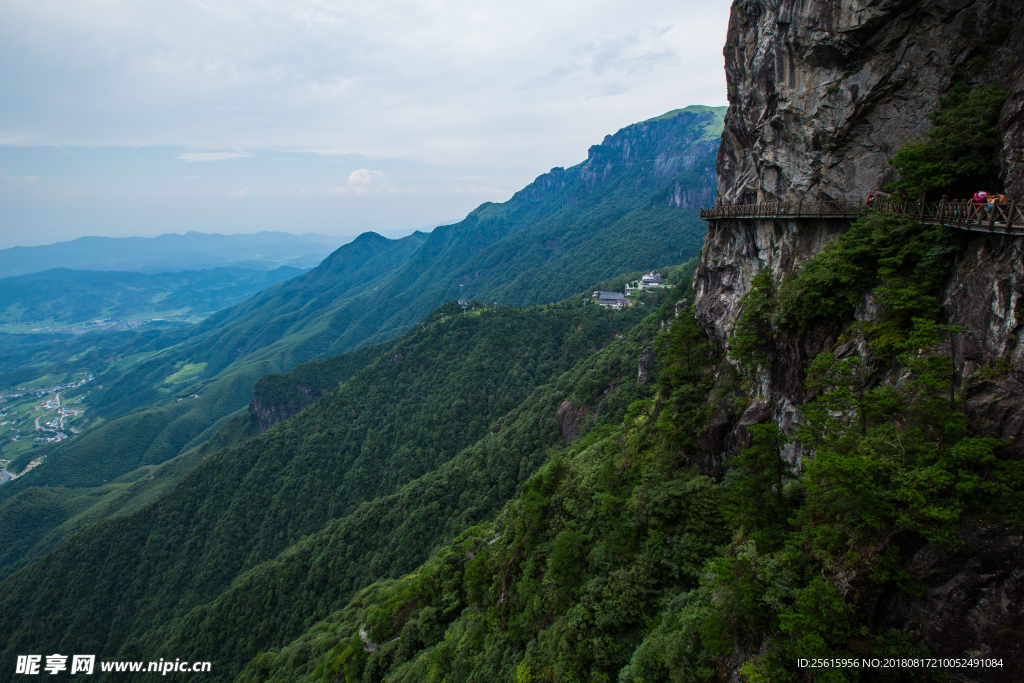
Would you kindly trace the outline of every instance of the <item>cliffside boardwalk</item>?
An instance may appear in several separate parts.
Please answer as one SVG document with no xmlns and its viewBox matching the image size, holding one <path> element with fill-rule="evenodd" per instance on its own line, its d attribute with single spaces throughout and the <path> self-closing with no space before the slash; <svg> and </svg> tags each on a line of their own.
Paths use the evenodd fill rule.
<svg viewBox="0 0 1024 683">
<path fill-rule="evenodd" d="M 940 224 L 965 230 L 1013 235 L 1024 235 L 1024 208 L 1016 203 L 976 205 L 971 203 L 945 202 L 904 202 L 880 201 L 869 207 L 861 203 L 854 204 L 843 200 L 824 200 L 826 201 L 766 202 L 753 204 L 727 205 L 701 209 L 700 218 L 707 221 L 735 218 L 855 218 L 871 210 L 905 214 L 923 223 Z"/>
</svg>

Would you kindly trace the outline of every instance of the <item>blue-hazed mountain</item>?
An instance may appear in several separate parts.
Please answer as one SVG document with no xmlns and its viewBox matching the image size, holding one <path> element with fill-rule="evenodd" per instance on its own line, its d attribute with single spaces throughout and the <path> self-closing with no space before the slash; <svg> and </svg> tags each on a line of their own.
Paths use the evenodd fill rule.
<svg viewBox="0 0 1024 683">
<path fill-rule="evenodd" d="M 271 270 L 283 266 L 310 269 L 346 239 L 314 234 L 298 235 L 281 232 L 266 232 L 228 235 L 188 232 L 184 234 L 166 234 L 155 237 L 83 237 L 70 241 L 40 246 L 0 249 L 0 277 L 8 277 L 57 268 L 108 271 L 126 271 L 152 274 L 232 266 L 263 270 Z"/>
<path fill-rule="evenodd" d="M 395 241 L 368 233 L 341 249 L 308 274 L 271 287 L 243 304 L 221 311 L 194 328 L 172 331 L 143 340 L 131 350 L 154 355 L 97 380 L 104 388 L 90 396 L 90 410 L 106 422 L 78 437 L 31 453 L 47 455 L 47 461 L 27 475 L 0 487 L 0 523 L 20 523 L 23 512 L 17 498 L 49 485 L 45 515 L 34 514 L 33 537 L 40 540 L 60 528 L 59 537 L 75 528 L 83 507 L 70 499 L 140 467 L 158 464 L 205 443 L 230 415 L 247 405 L 257 378 L 311 360 L 391 338 L 412 328 L 433 308 L 458 296 L 460 283 L 468 296 L 483 301 L 519 305 L 556 301 L 617 275 L 684 261 L 698 253 L 705 232 L 694 208 L 712 198 L 715 186 L 714 158 L 724 110 L 699 107 L 680 110 L 623 129 L 591 148 L 586 161 L 572 168 L 552 170 L 502 204 L 485 203 L 459 223 Z M 104 508 L 107 514 L 126 509 L 119 503 Z"/>
</svg>

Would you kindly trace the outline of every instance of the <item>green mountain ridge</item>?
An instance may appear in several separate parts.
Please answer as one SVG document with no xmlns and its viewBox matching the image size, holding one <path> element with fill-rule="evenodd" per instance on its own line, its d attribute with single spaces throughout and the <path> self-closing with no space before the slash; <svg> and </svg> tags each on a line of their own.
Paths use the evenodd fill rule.
<svg viewBox="0 0 1024 683">
<path fill-rule="evenodd" d="M 713 185 L 715 143 L 701 139 L 705 128 L 715 121 L 715 112 L 683 112 L 659 121 L 629 126 L 590 149 L 587 161 L 570 169 L 553 169 L 503 204 L 484 204 L 458 224 L 394 241 L 369 233 L 340 249 L 310 273 L 271 287 L 243 303 L 216 313 L 194 327 L 144 337 L 122 353 L 152 354 L 123 371 L 114 369 L 96 380 L 104 389 L 90 396 L 89 411 L 103 422 L 76 438 L 29 451 L 15 465 L 23 468 L 30 458 L 47 457 L 44 463 L 25 476 L 0 487 L 0 527 L 24 522 L 16 497 L 37 486 L 57 492 L 44 523 L 27 525 L 31 531 L 18 547 L 29 546 L 84 512 L 79 505 L 59 498 L 79 497 L 141 467 L 156 466 L 205 443 L 250 400 L 256 380 L 307 361 L 393 338 L 415 326 L 430 310 L 457 295 L 459 284 L 480 301 L 519 305 L 555 301 L 617 275 L 686 260 L 699 250 L 704 229 L 694 212 L 680 211 L 666 192 L 684 181 L 704 192 Z M 118 507 L 101 496 L 102 508 L 113 515 Z"/>
<path fill-rule="evenodd" d="M 659 327 L 654 311 L 667 290 L 618 313 L 591 304 L 587 293 L 560 304 L 525 308 L 483 306 L 475 301 L 466 315 L 452 304 L 436 312 L 330 394 L 258 438 L 210 454 L 168 494 L 135 513 L 95 525 L 71 538 L 52 554 L 7 579 L 10 587 L 32 580 L 32 591 L 13 589 L 8 619 L 0 619 L 0 632 L 12 635 L 8 645 L 54 636 L 31 615 L 54 599 L 69 599 L 73 608 L 62 617 L 70 627 L 60 647 L 124 652 L 151 651 L 156 642 L 174 643 L 179 655 L 217 643 L 220 678 L 258 652 L 254 648 L 298 635 L 307 617 L 286 617 L 253 631 L 229 634 L 206 614 L 254 609 L 247 586 L 258 586 L 282 571 L 302 571 L 301 562 L 330 548 L 350 529 L 364 529 L 372 510 L 394 510 L 395 493 L 420 512 L 402 520 L 415 526 L 393 534 L 356 534 L 371 545 L 398 543 L 403 558 L 389 569 L 359 562 L 345 566 L 331 560 L 338 579 L 347 576 L 330 595 L 308 593 L 309 584 L 275 583 L 281 601 L 311 606 L 325 615 L 368 581 L 414 567 L 459 521 L 438 519 L 438 494 L 470 520 L 487 516 L 544 457 L 546 447 L 564 439 L 553 410 L 569 399 L 593 405 L 588 423 L 615 420 L 642 387 L 635 379 L 637 356 Z M 505 465 L 488 470 L 466 465 L 490 452 L 493 439 L 503 444 Z M 473 487 L 439 483 L 436 477 L 473 477 Z M 466 496 L 477 496 L 476 510 L 466 504 Z M 316 578 L 319 590 L 336 581 Z M 536 387 L 551 378 L 549 388 L 538 394 Z M 93 624 L 88 635 L 73 624 Z M 690 279 L 694 264 L 676 277 Z M 538 435 L 537 415 L 546 416 Z M 483 436 L 481 446 L 464 448 Z"/>
</svg>

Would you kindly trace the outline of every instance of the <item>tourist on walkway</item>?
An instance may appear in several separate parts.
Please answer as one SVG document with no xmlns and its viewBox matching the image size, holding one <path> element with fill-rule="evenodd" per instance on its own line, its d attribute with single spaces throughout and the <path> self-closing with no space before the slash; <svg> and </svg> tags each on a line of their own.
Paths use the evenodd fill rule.
<svg viewBox="0 0 1024 683">
<path fill-rule="evenodd" d="M 980 225 L 983 219 L 982 214 L 982 207 L 985 206 L 988 196 L 986 191 L 978 191 L 972 196 L 971 201 L 972 208 L 971 211 L 972 217 L 976 217 Z"/>
</svg>

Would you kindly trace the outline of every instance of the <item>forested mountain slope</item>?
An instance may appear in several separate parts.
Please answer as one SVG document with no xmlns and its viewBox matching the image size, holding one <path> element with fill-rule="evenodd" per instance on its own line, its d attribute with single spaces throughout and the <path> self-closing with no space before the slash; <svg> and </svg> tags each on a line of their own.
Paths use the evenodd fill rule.
<svg viewBox="0 0 1024 683">
<path fill-rule="evenodd" d="M 590 303 L 588 293 L 559 304 L 519 309 L 478 304 L 465 314 L 453 305 L 438 310 L 332 393 L 254 440 L 209 454 L 172 492 L 134 514 L 106 521 L 77 534 L 50 555 L 7 579 L 5 594 L 12 600 L 0 625 L 8 649 L 32 641 L 66 649 L 129 653 L 174 643 L 179 656 L 201 649 L 217 660 L 222 681 L 261 648 L 298 635 L 311 618 L 342 606 L 356 589 L 377 578 L 398 575 L 425 559 L 431 547 L 467 524 L 491 515 L 544 457 L 546 447 L 569 440 L 592 425 L 621 419 L 628 404 L 646 390 L 636 379 L 637 358 L 659 328 L 658 303 L 669 294 L 665 290 L 624 311 L 609 311 Z M 70 606 L 57 631 L 34 617 L 57 602 Z M 338 542 L 360 544 L 347 553 L 334 554 Z M 268 580 L 275 586 L 273 601 L 264 591 Z M 272 619 L 266 612 L 291 606 Z M 294 581 L 283 576 L 297 573 L 307 579 Z M 252 609 L 266 614 L 252 622 Z M 671 305 L 659 315 L 673 315 Z M 682 276 L 689 280 L 693 265 Z"/>
<path fill-rule="evenodd" d="M 390 240 L 369 232 L 341 248 L 310 273 L 267 288 L 244 302 L 216 313 L 198 324 L 156 335 L 141 335 L 129 352 L 152 356 L 121 370 L 113 369 L 97 378 L 104 388 L 89 399 L 90 413 L 108 421 L 78 437 L 25 455 L 33 458 L 46 455 L 46 462 L 25 477 L 0 487 L 0 498 L 7 498 L 29 486 L 53 486 L 76 487 L 97 485 L 143 465 L 158 464 L 181 452 L 190 442 L 201 443 L 199 437 L 248 401 L 253 384 L 261 375 L 297 364 L 302 358 L 266 349 L 285 338 L 300 339 L 314 331 L 323 312 L 373 287 L 397 268 L 422 244 L 424 235 L 416 233 L 400 240 Z M 176 400 L 194 394 L 200 398 L 186 401 Z"/>
<path fill-rule="evenodd" d="M 698 252 L 705 228 L 693 210 L 712 190 L 721 109 L 687 108 L 623 129 L 590 149 L 587 161 L 569 169 L 553 169 L 503 204 L 484 204 L 460 223 L 393 242 L 369 233 L 340 249 L 313 272 L 270 288 L 240 305 L 221 311 L 195 327 L 146 338 L 134 351 L 155 354 L 122 373 L 113 372 L 96 380 L 102 387 L 89 407 L 106 422 L 78 437 L 31 452 L 32 457 L 46 456 L 46 461 L 27 476 L 0 487 L 0 499 L 7 499 L 31 487 L 95 487 L 144 465 L 155 465 L 208 440 L 225 419 L 248 403 L 255 380 L 267 373 L 284 371 L 300 363 L 391 338 L 411 328 L 433 308 L 458 296 L 458 284 L 466 285 L 466 294 L 484 302 L 516 305 L 557 300 L 619 274 L 684 261 Z"/>
<path fill-rule="evenodd" d="M 632 404 L 624 419 L 556 449 L 493 520 L 470 528 L 402 579 L 379 581 L 285 647 L 270 648 L 250 662 L 237 681 L 481 682 L 600 681 L 1018 681 L 1024 668 L 1024 587 L 1019 580 L 1024 504 L 1024 340 L 1021 336 L 1024 248 L 1021 238 L 963 232 L 881 209 L 855 221 L 730 219 L 713 224 L 695 278 L 696 306 L 684 309 L 656 343 L 661 371 L 654 391 Z M 975 130 L 994 142 L 979 155 L 992 164 L 1022 100 L 1020 82 L 1013 95 L 984 80 L 963 83 L 940 101 L 933 134 L 911 144 L 931 153 L 931 141 L 976 143 Z M 764 79 L 755 78 L 756 92 L 737 92 L 729 123 L 745 132 L 730 139 L 726 163 L 750 150 L 781 144 L 774 127 L 746 119 L 749 99 L 789 103 L 766 95 Z M 752 49 L 782 24 L 765 6 L 736 2 L 730 43 Z M 864 31 L 865 38 L 904 32 L 907 13 L 929 10 L 886 8 Z M 719 166 L 732 191 L 751 181 L 768 197 L 779 176 L 751 177 L 746 170 Z M 807 6 L 798 25 L 860 15 Z M 733 76 L 749 67 L 738 50 L 727 62 Z M 920 154 L 916 171 L 935 169 L 935 158 Z M 801 69 L 838 68 L 810 59 Z M 759 68 L 780 64 L 769 51 Z M 952 173 L 950 184 L 977 179 Z M 1015 34 L 1018 61 L 1024 31 Z"/>
</svg>

